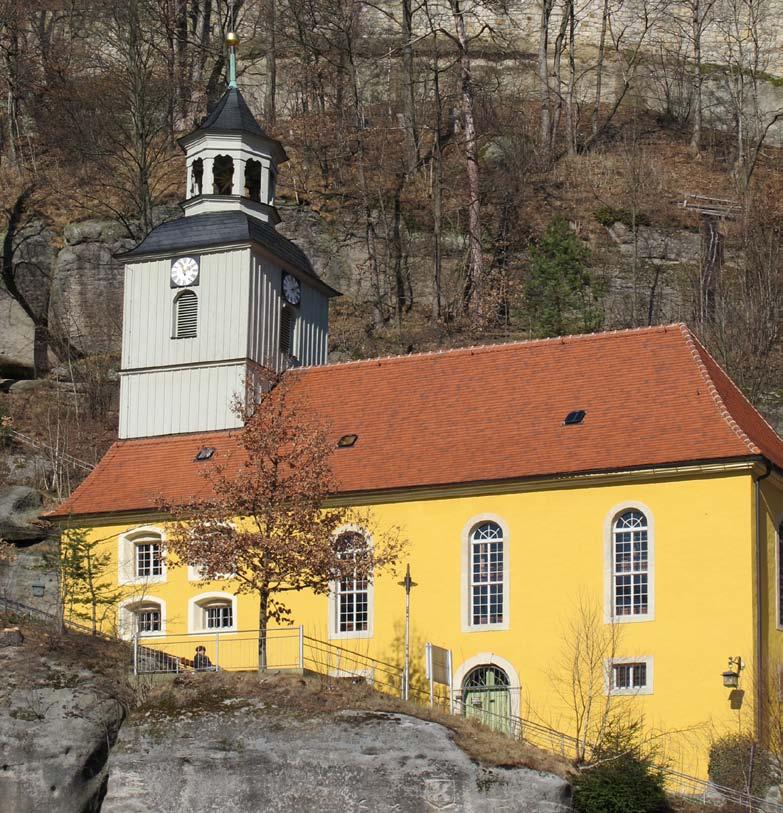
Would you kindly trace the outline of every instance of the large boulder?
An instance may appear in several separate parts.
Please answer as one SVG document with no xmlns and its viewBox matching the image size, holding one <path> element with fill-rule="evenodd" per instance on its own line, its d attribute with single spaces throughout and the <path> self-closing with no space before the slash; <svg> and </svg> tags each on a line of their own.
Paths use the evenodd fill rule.
<svg viewBox="0 0 783 813">
<path fill-rule="evenodd" d="M 396 713 L 345 710 L 334 714 L 302 715 L 293 697 L 290 707 L 283 708 L 257 701 L 243 702 L 224 700 L 222 709 L 215 711 L 193 709 L 163 718 L 153 713 L 125 723 L 110 757 L 108 790 L 103 809 L 109 813 L 134 813 L 145 810 L 173 813 L 181 810 L 283 811 L 397 811 L 401 813 L 445 808 L 456 811 L 485 811 L 512 810 L 533 813 L 564 813 L 571 810 L 569 784 L 555 775 L 522 768 L 489 768 L 480 766 L 455 745 L 449 730 L 439 724 Z"/>
<path fill-rule="evenodd" d="M 96 648 L 99 642 L 49 639 L 40 640 L 25 629 L 22 645 L 0 647 L 0 810 L 16 813 L 92 813 L 99 810 L 107 780 L 107 762 L 109 753 L 125 715 L 125 706 L 116 697 L 112 683 L 73 659 L 77 653 L 87 662 L 83 643 Z"/>
<path fill-rule="evenodd" d="M 0 539 L 11 542 L 29 542 L 45 539 L 48 534 L 46 527 L 38 522 L 38 517 L 42 509 L 42 497 L 36 489 L 22 485 L 17 485 L 0 491 Z"/>
</svg>

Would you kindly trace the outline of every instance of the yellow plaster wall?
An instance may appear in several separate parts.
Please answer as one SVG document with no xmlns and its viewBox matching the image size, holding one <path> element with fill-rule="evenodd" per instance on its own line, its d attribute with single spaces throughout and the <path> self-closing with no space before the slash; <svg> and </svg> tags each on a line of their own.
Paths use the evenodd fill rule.
<svg viewBox="0 0 783 813">
<path fill-rule="evenodd" d="M 654 693 L 621 701 L 642 712 L 650 728 L 671 733 L 661 740 L 678 769 L 704 777 L 710 732 L 749 723 L 750 696 L 740 710 L 732 710 L 720 677 L 729 655 L 740 655 L 751 665 L 754 645 L 753 586 L 752 480 L 748 473 L 620 484 L 544 489 L 536 491 L 379 504 L 372 508 L 378 526 L 399 525 L 410 542 L 407 557 L 416 586 L 412 598 L 412 636 L 414 656 L 420 661 L 425 640 L 452 649 L 455 670 L 470 657 L 501 657 L 512 664 L 519 678 L 522 715 L 568 731 L 572 723 L 551 677 L 561 671 L 569 623 L 573 621 L 580 596 L 604 609 L 606 524 L 616 506 L 633 504 L 646 508 L 653 527 L 655 620 L 621 625 L 619 656 L 654 658 Z M 508 530 L 507 560 L 510 576 L 509 629 L 500 631 L 464 632 L 462 628 L 462 539 L 474 518 L 488 514 L 500 517 Z M 374 637 L 337 643 L 380 659 L 400 662 L 404 602 L 398 576 L 380 575 L 374 587 Z M 150 586 L 146 592 L 167 601 L 167 634 L 187 632 L 187 599 L 195 594 L 221 588 L 221 584 L 202 586 L 187 580 L 187 568 L 169 569 L 166 583 Z M 291 596 L 292 623 L 303 624 L 310 636 L 328 638 L 328 598 L 302 594 Z M 238 600 L 239 628 L 257 627 L 256 600 L 243 594 Z M 91 532 L 117 553 L 117 534 L 134 525 L 97 527 Z"/>
</svg>

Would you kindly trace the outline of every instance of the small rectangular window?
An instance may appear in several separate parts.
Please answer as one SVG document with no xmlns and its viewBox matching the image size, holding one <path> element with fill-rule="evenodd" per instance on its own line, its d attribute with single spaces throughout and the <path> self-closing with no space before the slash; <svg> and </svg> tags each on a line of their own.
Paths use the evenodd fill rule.
<svg viewBox="0 0 783 813">
<path fill-rule="evenodd" d="M 652 684 L 651 676 L 652 664 L 650 658 L 635 660 L 618 660 L 610 663 L 610 670 L 611 692 L 617 694 L 651 694 Z"/>
<path fill-rule="evenodd" d="M 137 626 L 139 632 L 157 632 L 161 631 L 161 614 L 159 608 L 145 608 L 137 611 Z"/>
<path fill-rule="evenodd" d="M 217 629 L 231 627 L 233 624 L 233 614 L 231 605 L 215 605 L 206 607 L 206 627 L 209 629 Z"/>
<path fill-rule="evenodd" d="M 136 550 L 136 576 L 141 577 L 159 576 L 162 575 L 162 565 L 161 548 L 159 544 L 155 543 L 140 543 L 135 546 Z"/>
</svg>

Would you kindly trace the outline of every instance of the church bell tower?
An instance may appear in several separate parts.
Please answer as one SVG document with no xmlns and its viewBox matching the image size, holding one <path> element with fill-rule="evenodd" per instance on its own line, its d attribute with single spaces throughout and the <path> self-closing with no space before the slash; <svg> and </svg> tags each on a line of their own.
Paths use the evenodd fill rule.
<svg viewBox="0 0 783 813">
<path fill-rule="evenodd" d="M 123 255 L 125 272 L 119 438 L 155 436 L 235 428 L 241 423 L 231 408 L 265 369 L 279 371 L 297 364 L 316 365 L 327 362 L 329 299 L 339 293 L 319 279 L 304 251 L 275 230 L 280 218 L 275 205 L 275 184 L 279 165 L 288 160 L 282 145 L 265 133 L 250 110 L 236 83 L 236 35 L 228 34 L 230 76 L 227 90 L 200 126 L 178 142 L 186 154 L 187 185 L 182 218 L 157 226 L 138 246 Z"/>
</svg>

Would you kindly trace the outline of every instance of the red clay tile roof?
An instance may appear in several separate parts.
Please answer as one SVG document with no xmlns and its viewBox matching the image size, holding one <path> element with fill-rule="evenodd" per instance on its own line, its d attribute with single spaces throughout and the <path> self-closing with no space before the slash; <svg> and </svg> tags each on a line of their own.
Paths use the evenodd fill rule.
<svg viewBox="0 0 783 813">
<path fill-rule="evenodd" d="M 359 435 L 355 447 L 334 451 L 334 469 L 343 493 L 373 491 L 605 471 L 763 456 L 783 467 L 783 443 L 683 324 L 456 350 L 298 369 L 290 374 L 331 427 L 335 438 L 351 433 Z M 171 500 L 203 496 L 207 485 L 193 459 L 201 446 L 217 447 L 216 460 L 240 453 L 236 431 L 118 441 L 74 494 L 51 515 L 59 517 L 152 509 L 161 495 Z M 582 425 L 563 426 L 565 415 L 578 408 L 587 411 Z"/>
</svg>

